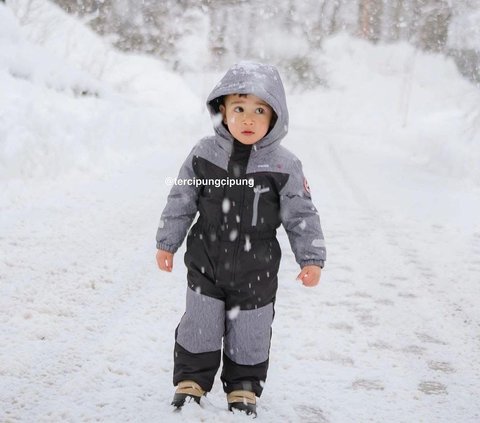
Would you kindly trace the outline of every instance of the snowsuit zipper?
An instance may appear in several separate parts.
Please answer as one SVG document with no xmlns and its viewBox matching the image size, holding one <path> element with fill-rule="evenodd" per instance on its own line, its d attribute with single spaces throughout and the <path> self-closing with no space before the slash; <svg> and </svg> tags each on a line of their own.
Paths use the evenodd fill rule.
<svg viewBox="0 0 480 423">
<path fill-rule="evenodd" d="M 251 151 L 251 145 L 245 145 L 236 140 L 234 140 L 232 148 L 232 154 L 230 158 L 231 163 L 229 167 L 232 171 L 231 177 L 238 179 L 245 178 L 247 166 Z M 240 221 L 238 222 L 237 231 L 237 236 L 235 243 L 232 259 L 232 265 L 231 280 L 233 284 L 237 281 L 235 277 L 237 273 L 236 265 L 238 252 L 242 238 L 243 217 L 244 211 L 245 192 L 246 186 L 242 184 L 241 189 L 240 201 L 238 210 L 239 210 Z"/>
<path fill-rule="evenodd" d="M 260 196 L 263 193 L 269 192 L 271 188 L 267 187 L 263 188 L 259 185 L 254 188 L 255 197 L 254 195 L 253 211 L 252 222 L 252 226 L 256 226 L 258 217 L 258 204 Z"/>
<path fill-rule="evenodd" d="M 232 282 L 235 283 L 236 281 L 235 275 L 237 274 L 236 267 L 236 261 L 240 245 L 242 238 L 241 234 L 242 234 L 243 213 L 241 213 L 240 216 L 240 220 L 238 228 L 238 234 L 235 247 L 233 256 L 232 271 Z M 242 189 L 242 194 L 240 206 L 240 210 L 243 211 L 243 206 L 245 198 L 245 186 L 243 186 Z"/>
</svg>

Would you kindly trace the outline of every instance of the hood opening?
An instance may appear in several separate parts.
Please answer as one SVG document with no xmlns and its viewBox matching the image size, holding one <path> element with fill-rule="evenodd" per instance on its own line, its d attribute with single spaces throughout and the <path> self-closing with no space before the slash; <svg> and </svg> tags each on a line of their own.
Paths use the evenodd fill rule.
<svg viewBox="0 0 480 423">
<path fill-rule="evenodd" d="M 272 119 L 267 133 L 262 139 L 258 141 L 258 148 L 262 149 L 271 145 L 279 143 L 285 136 L 288 131 L 288 110 L 286 102 L 284 87 L 277 69 L 274 66 L 260 63 L 248 62 L 241 62 L 232 66 L 213 89 L 207 99 L 206 103 L 213 120 L 215 133 L 221 138 L 231 142 L 231 135 L 228 130 L 227 126 L 223 123 L 223 119 L 218 119 L 220 112 L 220 106 L 223 102 L 224 96 L 235 93 L 242 94 L 252 94 L 262 99 L 273 108 Z"/>
<path fill-rule="evenodd" d="M 220 107 L 220 105 L 224 105 L 224 101 L 225 95 L 224 95 L 217 97 L 210 101 L 209 104 L 211 110 L 210 110 L 212 115 L 216 115 L 221 114 Z M 278 116 L 272 105 L 268 104 L 272 109 L 272 118 L 270 122 L 269 129 L 265 135 L 266 136 L 269 134 L 274 127 L 278 119 Z M 222 118 L 220 122 L 225 128 L 228 132 L 228 126 L 224 123 Z"/>
</svg>

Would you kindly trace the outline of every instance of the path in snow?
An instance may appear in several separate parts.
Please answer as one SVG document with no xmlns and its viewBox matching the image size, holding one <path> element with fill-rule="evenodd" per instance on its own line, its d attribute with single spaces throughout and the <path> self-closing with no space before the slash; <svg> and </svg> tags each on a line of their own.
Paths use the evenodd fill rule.
<svg viewBox="0 0 480 423">
<path fill-rule="evenodd" d="M 400 155 L 344 147 L 355 140 L 352 135 L 315 128 L 296 127 L 286 142 L 303 160 L 326 236 L 329 259 L 319 287 L 308 290 L 294 281 L 298 270 L 283 230 L 280 234 L 283 254 L 271 352 L 270 373 L 259 406 L 259 421 L 324 422 L 365 421 L 475 422 L 480 412 L 475 393 L 479 391 L 479 314 L 474 302 L 478 295 L 480 231 L 467 212 L 458 220 L 456 205 L 460 201 L 479 211 L 478 199 L 455 182 L 442 180 L 409 164 Z M 0 276 L 0 317 L 3 338 L 0 353 L 0 421 L 185 421 L 227 422 L 239 420 L 227 412 L 219 378 L 202 408 L 188 407 L 176 415 L 170 410 L 173 333 L 184 309 L 185 273 L 182 262 L 183 248 L 176 254 L 173 274 L 159 273 L 154 264 L 154 235 L 168 190 L 163 177 L 175 175 L 188 147 L 179 152 L 164 150 L 132 164 L 121 172 L 105 179 L 47 185 L 34 190 L 27 199 L 2 209 Z M 325 134 L 312 151 L 305 141 L 313 132 Z"/>
<path fill-rule="evenodd" d="M 459 221 L 458 216 L 448 215 L 454 207 L 463 185 L 436 177 L 414 167 L 398 156 L 355 148 L 355 136 L 327 131 L 314 131 L 326 135 L 309 157 L 311 169 L 319 168 L 319 191 L 326 197 L 322 208 L 329 252 L 329 263 L 324 284 L 321 313 L 329 314 L 319 324 L 318 359 L 338 363 L 343 369 L 332 367 L 324 394 L 330 406 L 332 421 L 386 421 L 478 421 L 479 408 L 474 405 L 475 390 L 479 385 L 479 314 L 472 299 L 478 296 L 480 234 L 472 213 L 469 221 Z M 479 199 L 466 192 L 462 201 L 479 211 Z M 328 347 L 322 344 L 322 330 L 326 326 L 332 333 L 326 336 Z M 437 196 L 443 202 L 429 205 L 429 198 Z M 304 138 L 312 131 L 305 131 Z"/>
</svg>

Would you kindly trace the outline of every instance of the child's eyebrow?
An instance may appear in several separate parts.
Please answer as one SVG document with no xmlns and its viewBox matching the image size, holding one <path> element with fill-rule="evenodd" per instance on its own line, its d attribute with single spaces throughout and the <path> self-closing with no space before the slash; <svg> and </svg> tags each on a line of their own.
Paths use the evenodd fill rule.
<svg viewBox="0 0 480 423">
<path fill-rule="evenodd" d="M 230 105 L 243 104 L 247 101 L 243 100 L 235 100 L 230 102 Z M 256 105 L 261 105 L 266 107 L 270 107 L 267 103 L 263 102 L 255 102 Z"/>
</svg>

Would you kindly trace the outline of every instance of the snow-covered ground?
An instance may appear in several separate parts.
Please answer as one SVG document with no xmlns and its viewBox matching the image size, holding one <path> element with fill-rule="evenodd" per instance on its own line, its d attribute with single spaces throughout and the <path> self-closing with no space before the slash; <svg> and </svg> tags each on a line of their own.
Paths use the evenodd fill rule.
<svg viewBox="0 0 480 423">
<path fill-rule="evenodd" d="M 175 174 L 194 142 L 212 130 L 202 102 L 219 75 L 188 75 L 183 81 L 152 59 L 118 54 L 82 26 L 54 8 L 37 9 L 36 19 L 19 27 L 12 13 L 0 4 L 0 422 L 126 422 L 185 421 L 232 422 L 247 419 L 228 412 L 219 379 L 201 407 L 190 406 L 175 414 L 169 405 L 172 395 L 173 332 L 184 310 L 186 282 L 181 250 L 176 254 L 173 274 L 160 273 L 154 261 L 156 228 L 169 188 L 163 180 Z M 290 133 L 283 143 L 302 159 L 327 240 L 328 261 L 318 288 L 307 289 L 294 280 L 298 270 L 283 230 L 279 235 L 283 251 L 268 380 L 258 406 L 260 422 L 476 422 L 480 420 L 480 313 L 477 304 L 480 293 L 480 200 L 478 91 L 459 76 L 451 61 L 415 52 L 408 45 L 374 46 L 340 35 L 326 43 L 323 56 L 330 87 L 304 93 L 290 91 L 288 98 L 291 115 Z M 52 26 L 66 36 L 48 41 Z M 61 41 L 75 45 L 76 57 Z M 84 59 L 95 50 L 97 60 Z"/>
</svg>

